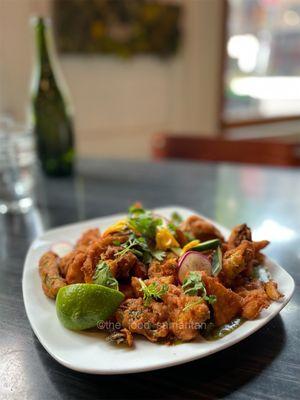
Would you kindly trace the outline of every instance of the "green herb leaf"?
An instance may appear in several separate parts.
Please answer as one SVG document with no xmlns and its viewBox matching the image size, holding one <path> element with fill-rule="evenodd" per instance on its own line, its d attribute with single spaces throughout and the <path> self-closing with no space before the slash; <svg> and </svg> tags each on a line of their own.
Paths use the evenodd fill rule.
<svg viewBox="0 0 300 400">
<path fill-rule="evenodd" d="M 149 264 L 152 260 L 154 258 L 159 261 L 163 260 L 165 256 L 165 252 L 160 250 L 151 250 L 145 238 L 137 236 L 133 233 L 129 237 L 127 241 L 120 246 L 124 248 L 115 254 L 117 256 L 122 256 L 130 251 L 142 260 L 145 264 Z"/>
<path fill-rule="evenodd" d="M 207 295 L 203 297 L 204 299 L 205 300 L 210 304 L 212 305 L 213 304 L 217 301 L 217 297 L 214 295 L 207 296 Z"/>
<path fill-rule="evenodd" d="M 95 284 L 102 285 L 116 290 L 120 290 L 119 289 L 118 281 L 113 276 L 108 265 L 105 261 L 100 261 L 97 265 L 96 270 L 93 277 L 93 283 Z"/>
<path fill-rule="evenodd" d="M 171 218 L 168 224 L 167 223 L 168 228 L 174 236 L 175 234 L 176 236 L 176 231 L 178 228 L 180 224 L 183 220 L 181 216 L 178 213 L 174 212 L 173 214 L 172 212 Z"/>
<path fill-rule="evenodd" d="M 213 276 L 217 276 L 218 275 L 222 268 L 222 253 L 221 248 L 219 245 L 218 247 L 214 253 L 212 261 L 212 272 Z"/>
<path fill-rule="evenodd" d="M 122 256 L 128 252 L 130 251 L 140 257 L 142 257 L 143 253 L 139 248 L 143 249 L 143 248 L 147 247 L 147 245 L 145 241 L 142 237 L 137 237 L 135 234 L 131 234 L 126 242 L 120 246 L 124 248 L 115 254 L 117 255 L 115 256 Z"/>
<path fill-rule="evenodd" d="M 135 231 L 139 232 L 145 238 L 150 240 L 155 238 L 157 227 L 162 225 L 163 223 L 162 219 L 154 217 L 151 211 L 138 208 L 136 209 L 130 209 L 128 220 L 129 226 Z"/>
<path fill-rule="evenodd" d="M 177 227 L 183 220 L 183 219 L 177 212 L 173 212 L 171 215 L 171 218 L 170 223 L 171 223 Z"/>
<path fill-rule="evenodd" d="M 139 279 L 141 287 L 143 294 L 144 305 L 148 307 L 152 299 L 159 300 L 168 290 L 168 286 L 169 285 L 165 284 L 160 285 L 156 282 L 155 281 L 148 285 L 146 285 L 144 281 L 140 279 Z"/>
<path fill-rule="evenodd" d="M 205 289 L 205 294 L 206 296 L 206 291 L 203 283 L 201 278 L 201 274 L 198 273 L 194 271 L 191 271 L 185 279 L 184 279 L 182 287 L 184 293 L 190 296 L 196 296 L 200 290 L 204 292 Z"/>
<path fill-rule="evenodd" d="M 210 304 L 214 304 L 217 300 L 217 297 L 213 295 L 207 295 L 207 292 L 204 283 L 203 283 L 201 274 L 198 273 L 194 271 L 191 271 L 188 276 L 184 279 L 183 283 L 182 288 L 185 294 L 191 296 L 195 296 L 199 295 L 206 301 Z"/>
<path fill-rule="evenodd" d="M 129 207 L 128 212 L 129 215 L 135 215 L 144 213 L 146 211 L 141 207 L 136 207 L 136 205 L 133 205 Z"/>
<path fill-rule="evenodd" d="M 151 253 L 152 257 L 159 261 L 163 261 L 164 257 L 165 259 L 166 253 L 164 251 L 160 250 L 155 250 L 151 251 Z"/>
</svg>

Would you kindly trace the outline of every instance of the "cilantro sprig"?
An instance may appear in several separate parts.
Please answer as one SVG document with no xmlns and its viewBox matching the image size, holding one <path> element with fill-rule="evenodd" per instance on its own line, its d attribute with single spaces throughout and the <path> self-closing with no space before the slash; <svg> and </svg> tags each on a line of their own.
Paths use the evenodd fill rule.
<svg viewBox="0 0 300 400">
<path fill-rule="evenodd" d="M 116 253 L 116 256 L 122 256 L 130 251 L 143 261 L 145 264 L 149 264 L 152 260 L 154 258 L 159 261 L 162 261 L 166 255 L 164 251 L 158 250 L 152 250 L 149 246 L 145 238 L 141 236 L 138 236 L 133 232 L 125 243 L 121 244 L 122 250 Z"/>
<path fill-rule="evenodd" d="M 147 250 L 148 248 L 147 244 L 144 238 L 142 237 L 137 237 L 135 234 L 131 234 L 128 239 L 125 243 L 121 244 L 121 247 L 124 248 L 115 254 L 118 256 L 122 256 L 125 254 L 130 251 L 141 258 L 143 255 L 143 251 L 141 250 Z"/>
<path fill-rule="evenodd" d="M 146 264 L 149 264 L 153 258 L 159 261 L 163 260 L 166 254 L 165 251 L 154 249 L 155 240 L 157 228 L 163 224 L 162 219 L 154 216 L 151 211 L 133 204 L 128 211 L 128 217 L 127 219 L 129 228 L 133 231 L 126 242 L 121 245 L 122 249 L 115 255 L 122 256 L 130 251 L 134 254 Z"/>
<path fill-rule="evenodd" d="M 139 279 L 139 280 L 143 294 L 144 305 L 148 307 L 153 299 L 158 300 L 168 291 L 168 285 L 166 284 L 159 285 L 158 283 L 154 281 L 148 285 L 147 286 L 143 280 Z"/>
<path fill-rule="evenodd" d="M 182 288 L 185 294 L 191 296 L 195 296 L 199 295 L 206 301 L 210 304 L 211 304 L 215 303 L 217 299 L 215 295 L 207 295 L 207 292 L 204 284 L 202 280 L 201 274 L 198 273 L 194 271 L 191 271 L 188 276 L 184 279 L 183 283 Z"/>
<path fill-rule="evenodd" d="M 176 230 L 177 230 L 180 224 L 183 220 L 181 216 L 176 212 L 173 212 L 169 221 L 168 226 L 169 230 L 173 233 L 171 234 L 176 234 Z"/>
<path fill-rule="evenodd" d="M 138 208 L 133 206 L 129 208 L 128 217 L 128 221 L 129 227 L 140 234 L 145 238 L 149 240 L 154 240 L 156 235 L 157 227 L 161 226 L 163 223 L 162 219 L 154 216 L 150 210 L 146 210 L 142 208 Z"/>
<path fill-rule="evenodd" d="M 97 264 L 96 269 L 93 278 L 93 283 L 96 284 L 102 285 L 119 291 L 119 287 L 117 279 L 113 276 L 111 272 L 108 264 L 104 261 L 101 261 Z"/>
</svg>

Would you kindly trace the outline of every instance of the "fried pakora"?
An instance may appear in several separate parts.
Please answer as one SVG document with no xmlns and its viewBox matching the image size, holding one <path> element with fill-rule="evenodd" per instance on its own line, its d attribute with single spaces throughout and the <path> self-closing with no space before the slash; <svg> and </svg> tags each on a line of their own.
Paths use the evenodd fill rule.
<svg viewBox="0 0 300 400">
<path fill-rule="evenodd" d="M 264 264 L 264 256 L 260 251 L 270 243 L 266 240 L 253 241 L 251 230 L 245 223 L 234 227 L 227 241 L 217 227 L 203 218 L 195 215 L 190 216 L 184 221 L 179 221 L 179 216 L 169 220 L 142 208 L 139 203 L 130 208 L 127 217 L 109 227 L 101 234 L 98 228 L 88 229 L 80 238 L 69 253 L 61 258 L 50 250 L 42 256 L 39 262 L 39 272 L 41 277 L 43 290 L 48 297 L 54 299 L 61 287 L 77 283 L 94 283 L 104 285 L 113 281 L 113 288 L 122 292 L 126 297 L 110 320 L 119 323 L 120 328 L 109 332 L 108 341 L 119 344 L 124 343 L 132 347 L 135 333 L 141 335 L 153 342 L 191 341 L 205 329 L 205 324 L 221 327 L 231 322 L 236 318 L 254 319 L 274 301 L 279 301 L 283 296 L 278 290 L 276 282 L 271 279 L 259 280 L 255 275 L 256 267 Z M 99 281 L 99 267 L 106 278 Z"/>
</svg>

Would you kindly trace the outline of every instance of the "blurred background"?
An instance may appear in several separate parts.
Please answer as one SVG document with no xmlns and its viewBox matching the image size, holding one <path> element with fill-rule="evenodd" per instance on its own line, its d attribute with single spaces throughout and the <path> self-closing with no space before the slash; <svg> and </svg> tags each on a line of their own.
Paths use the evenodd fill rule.
<svg viewBox="0 0 300 400">
<path fill-rule="evenodd" d="M 297 147 L 300 128 L 300 0 L 164 0 L 158 1 L 112 0 L 0 0 L 0 114 L 29 125 L 30 85 L 35 64 L 34 54 L 35 40 L 30 20 L 33 15 L 51 17 L 56 51 L 56 59 L 68 88 L 74 109 L 74 131 L 77 156 L 82 157 L 94 157 L 148 159 L 152 157 L 177 157 L 261 163 L 280 165 L 298 165 L 299 148 Z M 258 153 L 277 153 L 274 157 L 256 159 Z M 235 150 L 230 152 L 226 146 L 228 141 L 234 141 Z M 244 157 L 248 148 L 251 155 Z"/>
</svg>

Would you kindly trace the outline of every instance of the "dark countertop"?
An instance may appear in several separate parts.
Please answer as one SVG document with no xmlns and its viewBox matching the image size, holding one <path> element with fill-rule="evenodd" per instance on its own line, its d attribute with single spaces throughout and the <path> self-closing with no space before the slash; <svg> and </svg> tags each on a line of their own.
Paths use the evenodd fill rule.
<svg viewBox="0 0 300 400">
<path fill-rule="evenodd" d="M 48 179 L 38 184 L 38 207 L 25 215 L 13 216 L 0 216 L 0 399 L 7 399 L 139 399 L 175 399 L 184 398 L 207 399 L 228 397 L 234 399 L 300 399 L 300 297 L 299 293 L 300 275 L 300 169 L 268 169 L 250 166 L 233 166 L 228 164 L 188 163 L 171 162 L 156 163 L 102 160 L 81 162 L 78 175 L 73 179 Z M 245 221 L 253 228 L 256 235 L 261 235 L 273 241 L 266 253 L 283 265 L 296 281 L 296 290 L 293 298 L 287 307 L 265 327 L 240 343 L 207 358 L 180 366 L 144 373 L 120 376 L 94 376 L 71 371 L 57 363 L 41 346 L 32 331 L 25 313 L 22 296 L 21 281 L 24 258 L 31 241 L 43 230 L 68 223 L 124 211 L 134 200 L 140 200 L 148 207 L 171 205 L 181 205 L 194 209 L 228 227 Z"/>
</svg>

